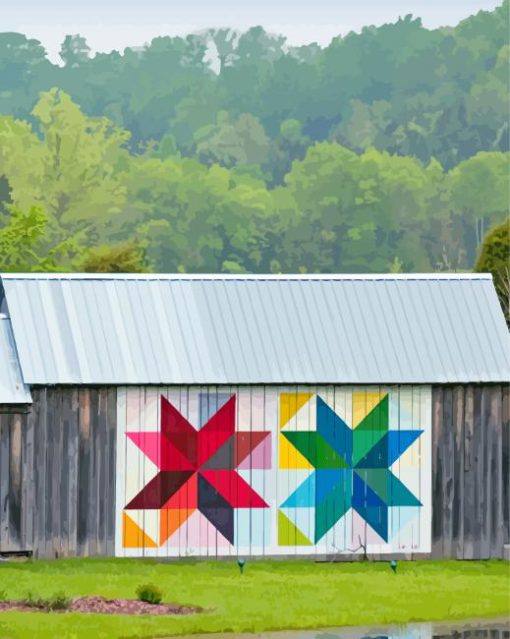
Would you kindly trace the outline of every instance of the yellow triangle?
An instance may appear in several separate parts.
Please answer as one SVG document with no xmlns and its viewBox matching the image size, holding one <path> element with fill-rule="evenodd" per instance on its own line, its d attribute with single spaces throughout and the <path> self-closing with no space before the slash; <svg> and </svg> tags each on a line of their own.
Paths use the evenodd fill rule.
<svg viewBox="0 0 510 639">
<path fill-rule="evenodd" d="M 279 510 L 278 513 L 278 545 L 283 546 L 311 546 L 312 543 L 283 512 Z"/>
<path fill-rule="evenodd" d="M 280 393 L 280 429 L 284 427 L 288 422 L 299 410 L 307 402 L 308 402 L 313 395 L 313 393 Z"/>
<path fill-rule="evenodd" d="M 279 467 L 282 469 L 313 469 L 313 467 L 301 453 L 282 435 L 280 435 L 279 448 Z"/>
<path fill-rule="evenodd" d="M 144 530 L 125 513 L 123 513 L 123 547 L 128 548 L 156 548 L 157 546 L 156 542 L 146 534 Z"/>
<path fill-rule="evenodd" d="M 364 391 L 360 392 L 352 392 L 352 428 L 356 428 L 360 423 L 387 394 L 388 393 L 380 391 L 372 392 L 367 392 Z"/>
</svg>

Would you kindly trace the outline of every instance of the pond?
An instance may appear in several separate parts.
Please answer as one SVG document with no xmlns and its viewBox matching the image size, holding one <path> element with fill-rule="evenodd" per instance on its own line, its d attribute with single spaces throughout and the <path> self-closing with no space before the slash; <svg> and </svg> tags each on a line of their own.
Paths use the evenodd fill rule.
<svg viewBox="0 0 510 639">
<path fill-rule="evenodd" d="M 194 635 L 192 639 L 510 639 L 510 619 L 502 618 L 491 620 L 478 620 L 447 623 L 448 622 L 418 623 L 408 624 L 403 626 L 351 627 L 336 629 L 329 629 L 298 631 L 294 630 L 251 634 L 238 634 L 228 633 L 222 634 Z"/>
</svg>

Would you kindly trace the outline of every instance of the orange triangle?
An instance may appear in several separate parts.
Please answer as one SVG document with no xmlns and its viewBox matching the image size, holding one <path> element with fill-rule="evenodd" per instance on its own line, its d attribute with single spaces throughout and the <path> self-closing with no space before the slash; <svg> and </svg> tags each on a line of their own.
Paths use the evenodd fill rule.
<svg viewBox="0 0 510 639">
<path fill-rule="evenodd" d="M 123 547 L 128 548 L 156 548 L 157 546 L 156 542 L 146 534 L 144 530 L 125 513 L 123 513 Z"/>
<path fill-rule="evenodd" d="M 162 544 L 177 530 L 183 525 L 195 510 L 194 508 L 190 509 L 173 509 L 161 510 L 160 515 L 160 544 Z"/>
<path fill-rule="evenodd" d="M 313 393 L 280 393 L 280 429 L 282 429 L 296 414 L 310 399 L 313 395 Z"/>
</svg>

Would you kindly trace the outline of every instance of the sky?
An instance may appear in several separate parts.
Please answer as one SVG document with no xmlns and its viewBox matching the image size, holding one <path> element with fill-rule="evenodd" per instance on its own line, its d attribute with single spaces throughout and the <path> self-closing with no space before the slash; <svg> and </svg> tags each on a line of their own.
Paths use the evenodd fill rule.
<svg viewBox="0 0 510 639">
<path fill-rule="evenodd" d="M 0 32 L 17 31 L 43 42 L 53 62 L 59 62 L 58 52 L 65 35 L 79 33 L 84 36 L 93 51 L 123 50 L 126 46 L 141 46 L 158 35 L 182 35 L 202 30 L 209 27 L 230 27 L 242 30 L 259 24 L 269 31 L 283 33 L 291 44 L 317 42 L 323 45 L 328 44 L 332 37 L 352 31 L 359 31 L 363 25 L 391 22 L 407 14 L 421 17 L 425 26 L 430 28 L 455 24 L 460 20 L 483 9 L 490 10 L 501 4 L 501 0 L 383 0 L 224 0 L 214 2 L 209 0 L 0 0 Z"/>
</svg>

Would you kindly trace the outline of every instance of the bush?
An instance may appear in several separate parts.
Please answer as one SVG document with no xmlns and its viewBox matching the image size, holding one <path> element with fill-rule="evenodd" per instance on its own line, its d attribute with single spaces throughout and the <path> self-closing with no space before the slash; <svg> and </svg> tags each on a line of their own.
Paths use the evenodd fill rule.
<svg viewBox="0 0 510 639">
<path fill-rule="evenodd" d="M 44 607 L 50 610 L 63 610 L 68 608 L 71 603 L 71 599 L 66 596 L 64 592 L 60 592 L 53 595 L 44 601 Z"/>
<path fill-rule="evenodd" d="M 162 602 L 162 591 L 158 587 L 153 584 L 142 584 L 137 588 L 136 593 L 139 600 L 151 604 L 156 605 Z"/>
</svg>

